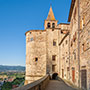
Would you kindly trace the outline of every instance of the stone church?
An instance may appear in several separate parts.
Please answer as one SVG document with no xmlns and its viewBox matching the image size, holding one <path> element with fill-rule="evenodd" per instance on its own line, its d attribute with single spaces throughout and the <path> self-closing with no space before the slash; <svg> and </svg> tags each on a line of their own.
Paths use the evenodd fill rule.
<svg viewBox="0 0 90 90">
<path fill-rule="evenodd" d="M 57 73 L 60 77 L 69 81 L 73 84 L 77 86 L 79 86 L 85 89 L 90 90 L 90 0 L 80 0 L 80 2 L 78 5 L 78 0 L 72 0 L 71 5 L 70 11 L 68 19 L 69 24 L 67 23 L 62 23 L 58 24 L 58 20 L 56 20 L 51 6 L 46 20 L 44 22 L 44 29 L 46 30 L 30 30 L 25 33 L 26 37 L 26 69 L 25 84 L 27 84 L 37 80 L 43 77 L 47 74 L 54 75 L 52 74 Z"/>
</svg>

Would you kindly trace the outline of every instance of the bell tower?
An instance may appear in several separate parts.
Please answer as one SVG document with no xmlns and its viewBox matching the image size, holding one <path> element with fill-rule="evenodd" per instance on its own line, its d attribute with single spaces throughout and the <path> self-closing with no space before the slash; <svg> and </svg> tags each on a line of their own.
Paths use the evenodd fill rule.
<svg viewBox="0 0 90 90">
<path fill-rule="evenodd" d="M 50 6 L 50 8 L 47 18 L 44 23 L 44 28 L 47 29 L 52 28 L 56 28 L 57 24 L 58 21 L 56 20 L 52 9 L 52 6 Z"/>
</svg>

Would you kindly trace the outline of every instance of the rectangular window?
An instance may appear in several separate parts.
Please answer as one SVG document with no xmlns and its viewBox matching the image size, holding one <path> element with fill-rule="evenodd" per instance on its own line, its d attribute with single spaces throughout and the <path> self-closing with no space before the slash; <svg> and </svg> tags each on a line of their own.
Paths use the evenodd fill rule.
<svg viewBox="0 0 90 90">
<path fill-rule="evenodd" d="M 64 48 L 64 43 L 63 46 Z"/>
<path fill-rule="evenodd" d="M 32 37 L 30 41 L 33 41 L 33 39 Z"/>
<path fill-rule="evenodd" d="M 74 51 L 73 55 L 74 53 L 74 60 L 76 60 L 76 53 Z"/>
<path fill-rule="evenodd" d="M 82 30 L 82 19 L 80 19 L 80 30 Z"/>
<path fill-rule="evenodd" d="M 66 39 L 66 43 L 67 45 L 67 41 Z"/>
<path fill-rule="evenodd" d="M 73 36 L 73 40 L 75 43 L 76 39 L 76 31 L 75 34 Z"/>
<path fill-rule="evenodd" d="M 56 59 L 56 55 L 53 55 L 52 57 L 52 61 L 55 61 Z"/>
<path fill-rule="evenodd" d="M 53 46 L 56 46 L 56 40 L 53 40 Z"/>
<path fill-rule="evenodd" d="M 71 48 L 73 44 L 73 43 L 71 40 Z"/>
<path fill-rule="evenodd" d="M 83 16 L 82 21 L 82 27 L 86 26 L 85 25 L 85 16 Z"/>
<path fill-rule="evenodd" d="M 87 50 L 86 49 L 86 43 L 84 43 L 82 44 L 83 48 L 83 51 Z"/>
<path fill-rule="evenodd" d="M 85 24 L 85 16 L 83 16 L 80 21 L 80 30 L 82 30 L 84 28 Z"/>
<path fill-rule="evenodd" d="M 70 70 L 68 66 L 67 69 L 68 72 Z"/>
<path fill-rule="evenodd" d="M 52 71 L 55 72 L 55 65 L 52 65 Z"/>
</svg>

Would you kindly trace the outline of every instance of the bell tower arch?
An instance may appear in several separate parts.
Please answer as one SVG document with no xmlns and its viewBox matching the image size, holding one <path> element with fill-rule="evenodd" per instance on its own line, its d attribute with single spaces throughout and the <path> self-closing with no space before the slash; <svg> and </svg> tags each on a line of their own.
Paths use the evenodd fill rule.
<svg viewBox="0 0 90 90">
<path fill-rule="evenodd" d="M 55 18 L 52 8 L 52 6 L 50 6 L 50 8 L 47 18 L 44 23 L 44 28 L 46 29 L 51 28 L 55 28 L 57 26 L 57 22 L 58 22 Z"/>
</svg>

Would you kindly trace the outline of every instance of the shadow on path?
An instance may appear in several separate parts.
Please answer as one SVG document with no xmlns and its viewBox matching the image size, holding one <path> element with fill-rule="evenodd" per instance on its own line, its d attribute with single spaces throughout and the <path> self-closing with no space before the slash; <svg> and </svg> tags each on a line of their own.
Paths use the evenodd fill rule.
<svg viewBox="0 0 90 90">
<path fill-rule="evenodd" d="M 61 79 L 57 80 L 50 80 L 45 90 L 78 90 L 69 86 Z"/>
</svg>

